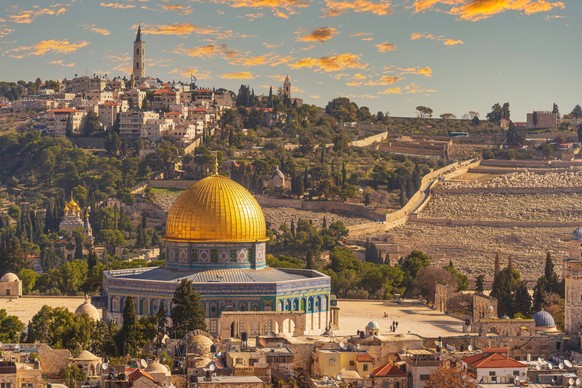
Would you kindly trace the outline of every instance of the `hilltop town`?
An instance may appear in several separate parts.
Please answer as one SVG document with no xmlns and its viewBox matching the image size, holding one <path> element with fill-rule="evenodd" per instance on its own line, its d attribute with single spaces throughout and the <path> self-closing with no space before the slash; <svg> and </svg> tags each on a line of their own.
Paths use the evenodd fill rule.
<svg viewBox="0 0 582 388">
<path fill-rule="evenodd" d="M 252 86 L 242 84 L 237 92 L 214 86 L 201 86 L 193 76 L 189 83 L 162 80 L 147 76 L 145 39 L 139 26 L 132 47 L 132 73 L 115 77 L 76 75 L 72 79 L 0 82 L 0 383 L 3 387 L 218 387 L 554 387 L 582 386 L 582 225 L 578 198 L 582 193 L 582 107 L 562 115 L 556 104 L 549 110 L 534 110 L 520 122 L 511 116 L 509 103 L 495 103 L 485 115 L 472 111 L 460 118 L 447 112 L 434 119 L 432 107 L 417 106 L 417 117 L 391 117 L 388 112 L 373 112 L 341 96 L 321 107 L 308 104 L 296 96 L 289 76 L 266 95 L 256 95 Z"/>
</svg>

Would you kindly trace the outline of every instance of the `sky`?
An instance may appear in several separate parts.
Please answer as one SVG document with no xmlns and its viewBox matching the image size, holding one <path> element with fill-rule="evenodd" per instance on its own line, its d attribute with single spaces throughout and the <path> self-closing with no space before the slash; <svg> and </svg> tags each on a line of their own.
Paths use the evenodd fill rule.
<svg viewBox="0 0 582 388">
<path fill-rule="evenodd" d="M 415 116 L 418 105 L 432 107 L 435 116 L 449 112 L 461 117 L 469 111 L 478 111 L 483 119 L 494 103 L 509 102 L 513 121 L 525 121 L 526 112 L 552 109 L 552 104 L 557 102 L 561 113 L 569 113 L 576 104 L 582 104 L 582 80 L 579 69 L 582 58 L 579 42 L 582 26 L 575 18 L 582 15 L 582 0 L 185 0 L 0 0 L 0 81 L 72 78 L 76 75 L 128 76 L 131 71 L 131 54 L 137 28 L 141 23 L 146 55 L 146 75 L 162 79 L 189 82 L 192 74 L 200 87 L 223 87 L 237 92 L 241 84 L 250 85 L 257 95 L 267 94 L 270 86 L 276 91 L 288 74 L 292 83 L 292 94 L 307 103 L 325 106 L 331 99 L 342 96 L 369 107 L 371 112 L 388 112 L 393 116 Z"/>
</svg>

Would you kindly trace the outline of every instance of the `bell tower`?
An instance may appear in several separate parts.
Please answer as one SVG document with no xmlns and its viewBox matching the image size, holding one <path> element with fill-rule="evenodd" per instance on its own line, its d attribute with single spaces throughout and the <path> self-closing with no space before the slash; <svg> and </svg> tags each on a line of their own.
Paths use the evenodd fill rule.
<svg viewBox="0 0 582 388">
<path fill-rule="evenodd" d="M 139 85 L 145 77 L 145 41 L 142 40 L 141 35 L 141 25 L 138 28 L 136 39 L 133 45 L 133 66 L 132 79 L 134 87 Z"/>
<path fill-rule="evenodd" d="M 288 76 L 286 76 L 286 77 L 283 84 L 283 92 L 285 97 L 290 100 L 291 98 L 291 83 Z"/>
</svg>

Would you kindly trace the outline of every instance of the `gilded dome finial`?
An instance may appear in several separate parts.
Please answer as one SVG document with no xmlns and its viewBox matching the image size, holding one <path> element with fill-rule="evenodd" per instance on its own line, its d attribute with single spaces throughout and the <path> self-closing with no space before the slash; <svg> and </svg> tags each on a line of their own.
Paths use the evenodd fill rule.
<svg viewBox="0 0 582 388">
<path fill-rule="evenodd" d="M 214 175 L 219 175 L 218 170 L 218 155 L 219 154 L 215 153 L 214 164 Z"/>
</svg>

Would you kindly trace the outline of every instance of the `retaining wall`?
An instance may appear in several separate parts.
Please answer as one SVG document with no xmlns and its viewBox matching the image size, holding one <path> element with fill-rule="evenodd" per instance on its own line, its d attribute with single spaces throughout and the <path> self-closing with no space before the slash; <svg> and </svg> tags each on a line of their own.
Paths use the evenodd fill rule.
<svg viewBox="0 0 582 388">
<path fill-rule="evenodd" d="M 456 219 L 434 218 L 429 218 L 419 217 L 415 214 L 411 214 L 408 219 L 409 222 L 421 223 L 437 225 L 452 226 L 472 226 L 491 227 L 508 228 L 512 227 L 529 228 L 545 228 L 578 227 L 580 222 L 539 221 L 530 222 L 528 221 L 504 221 L 482 220 L 464 220 Z"/>
<path fill-rule="evenodd" d="M 285 207 L 300 210 L 319 212 L 326 212 L 367 218 L 373 220 L 385 220 L 386 215 L 367 208 L 361 205 L 334 201 L 305 201 L 298 199 L 272 198 L 270 197 L 256 196 L 257 200 L 262 207 Z"/>
<path fill-rule="evenodd" d="M 526 187 L 522 188 L 516 187 L 505 187 L 483 188 L 477 188 L 479 187 L 471 188 L 466 187 L 464 188 L 440 188 L 436 187 L 433 192 L 435 194 L 444 194 L 448 195 L 455 194 L 569 194 L 582 193 L 582 187 L 550 187 L 532 188 Z"/>
<path fill-rule="evenodd" d="M 573 166 L 578 167 L 582 167 L 582 160 L 565 160 L 567 161 L 559 160 L 516 160 L 494 159 L 488 159 L 483 161 L 482 159 L 481 166 L 510 167 L 515 168 L 567 168 Z"/>
<path fill-rule="evenodd" d="M 366 138 L 360 140 L 352 141 L 349 145 L 356 147 L 364 147 L 372 145 L 372 144 L 386 140 L 388 137 L 388 133 L 387 131 L 382 133 L 370 136 Z"/>
</svg>

